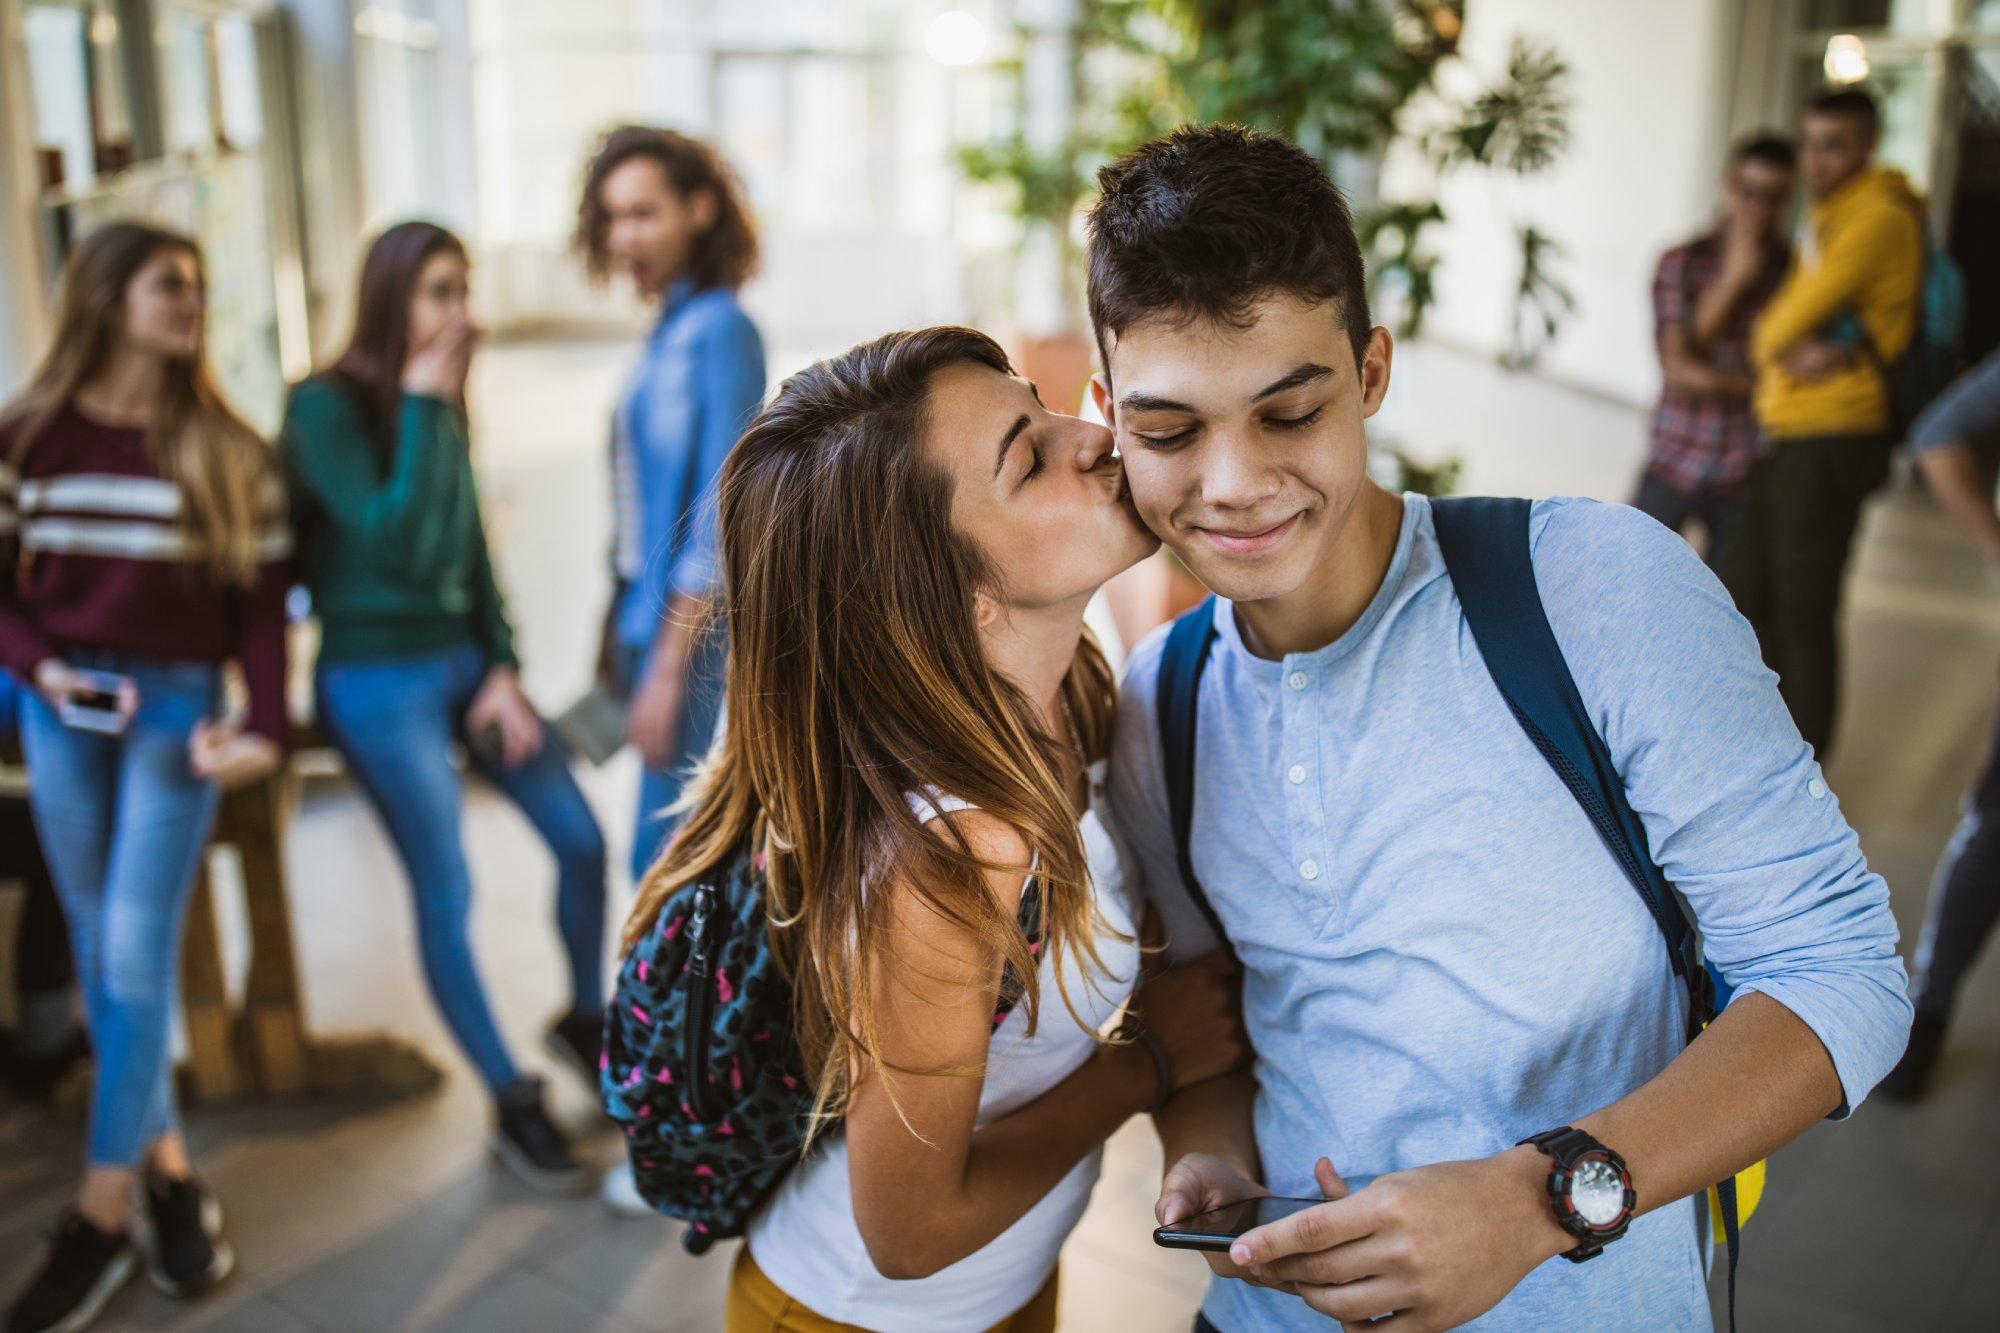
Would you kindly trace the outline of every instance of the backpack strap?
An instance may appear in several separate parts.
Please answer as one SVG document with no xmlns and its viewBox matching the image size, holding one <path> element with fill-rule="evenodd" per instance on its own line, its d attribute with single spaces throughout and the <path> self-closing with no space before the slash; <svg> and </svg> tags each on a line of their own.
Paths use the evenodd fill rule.
<svg viewBox="0 0 2000 1333">
<path fill-rule="evenodd" d="M 1163 646 L 1157 684 L 1157 714 L 1170 819 L 1182 880 L 1187 892 L 1225 950 L 1232 950 L 1226 933 L 1194 871 L 1191 854 L 1196 738 L 1199 710 L 1199 687 L 1216 634 L 1214 627 L 1215 599 L 1212 594 L 1174 623 Z"/>
<path fill-rule="evenodd" d="M 1698 937 L 1650 851 L 1644 827 L 1625 794 L 1623 780 L 1586 709 L 1550 623 L 1535 580 L 1529 532 L 1531 502 L 1523 498 L 1439 498 L 1430 502 L 1435 532 L 1462 609 L 1486 666 L 1524 731 L 1585 812 L 1661 930 L 1674 973 L 1687 983 L 1690 996 L 1689 1041 L 1714 1015 L 1720 982 L 1700 958 Z M 1729 1262 L 1729 1306 L 1733 1328 L 1735 1279 L 1739 1250 L 1739 1213 L 1734 1176 L 1716 1185 Z"/>
<path fill-rule="evenodd" d="M 1584 811 L 1646 907 L 1665 940 L 1673 972 L 1690 984 L 1695 1033 L 1712 1015 L 1712 998 L 1693 929 L 1650 853 L 1643 824 L 1625 796 L 1623 780 L 1586 709 L 1546 615 L 1534 578 L 1528 530 L 1531 503 L 1525 499 L 1459 498 L 1431 502 L 1437 538 L 1466 619 L 1490 673 L 1524 731 Z"/>
</svg>

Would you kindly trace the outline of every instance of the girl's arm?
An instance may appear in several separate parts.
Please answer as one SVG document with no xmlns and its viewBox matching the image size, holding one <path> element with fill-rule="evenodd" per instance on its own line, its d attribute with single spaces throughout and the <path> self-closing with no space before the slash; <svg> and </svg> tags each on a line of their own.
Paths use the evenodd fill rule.
<svg viewBox="0 0 2000 1333">
<path fill-rule="evenodd" d="M 284 429 L 285 448 L 296 482 L 327 516 L 342 540 L 357 543 L 377 566 L 420 580 L 437 577 L 457 554 L 454 533 L 464 468 L 464 441 L 454 408 L 439 398 L 406 393 L 396 413 L 394 450 L 386 476 L 379 469 L 364 424 L 348 393 L 334 385 L 309 381 L 293 395 Z"/>
<path fill-rule="evenodd" d="M 56 656 L 55 646 L 43 635 L 32 613 L 19 596 L 17 578 L 21 560 L 18 497 L 19 479 L 7 460 L 13 449 L 10 435 L 0 431 L 0 664 L 15 671 L 24 685 L 32 687 L 37 667 L 45 660 Z"/>
<path fill-rule="evenodd" d="M 1101 1046 L 1079 1069 L 1033 1102 L 980 1130 L 974 1129 L 984 1079 L 976 1074 L 923 1074 L 907 1070 L 980 1069 L 987 1059 L 1001 959 L 922 902 L 915 892 L 897 894 L 889 949 L 873 963 L 881 1061 L 857 1079 L 846 1121 L 853 1207 L 871 1258 L 884 1276 L 904 1279 L 928 1276 L 982 1248 L 1013 1224 L 1130 1116 L 1145 1109 L 1158 1091 L 1155 1067 L 1142 1045 Z M 1240 1049 L 1236 1001 L 1220 966 L 1203 963 L 1173 976 L 1149 1019 L 1175 1056 L 1175 1082 L 1183 1085 L 1235 1064 Z M 948 815 L 976 854 L 990 864 L 1026 867 L 1030 855 L 1018 831 L 979 811 Z M 1025 869 L 990 872 L 987 885 L 1010 917 L 1017 911 Z M 1050 987 L 1041 995 L 1040 1023 L 1073 1022 L 1059 992 Z"/>
<path fill-rule="evenodd" d="M 513 630 L 506 611 L 505 598 L 498 585 L 485 530 L 482 507 L 478 504 L 475 486 L 468 496 L 472 503 L 472 522 L 474 557 L 472 588 L 474 599 L 474 622 L 489 668 L 500 667 L 518 668 L 519 662 Z"/>
<path fill-rule="evenodd" d="M 271 555 L 259 568 L 255 583 L 240 594 L 236 657 L 243 671 L 250 703 L 245 729 L 269 739 L 282 750 L 289 741 L 289 715 L 286 694 L 287 668 L 287 624 L 285 602 L 293 578 L 288 543 L 279 551 L 274 537 Z"/>
</svg>

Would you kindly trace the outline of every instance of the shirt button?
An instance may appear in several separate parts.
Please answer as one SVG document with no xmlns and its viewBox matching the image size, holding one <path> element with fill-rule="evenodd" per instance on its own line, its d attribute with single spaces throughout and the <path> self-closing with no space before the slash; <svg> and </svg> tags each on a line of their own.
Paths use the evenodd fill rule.
<svg viewBox="0 0 2000 1333">
<path fill-rule="evenodd" d="M 1308 678 L 1304 672 L 1295 671 L 1288 677 L 1288 684 L 1293 691 L 1303 691 L 1308 683 Z"/>
<path fill-rule="evenodd" d="M 1820 779 L 1816 777 L 1808 782 L 1808 790 L 1813 799 L 1817 800 L 1824 799 L 1828 793 L 1828 789 L 1825 783 Z"/>
<path fill-rule="evenodd" d="M 1319 874 L 1319 867 L 1316 861 L 1308 859 L 1300 865 L 1299 870 L 1302 877 L 1309 881 L 1316 879 Z"/>
<path fill-rule="evenodd" d="M 1287 774 L 1288 780 L 1294 784 L 1302 784 L 1306 776 L 1305 766 L 1296 764 L 1289 769 Z"/>
</svg>

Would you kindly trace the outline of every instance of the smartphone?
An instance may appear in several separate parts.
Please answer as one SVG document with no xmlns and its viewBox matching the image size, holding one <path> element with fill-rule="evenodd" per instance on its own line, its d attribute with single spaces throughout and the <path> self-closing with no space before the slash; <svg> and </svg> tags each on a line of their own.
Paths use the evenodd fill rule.
<svg viewBox="0 0 2000 1333">
<path fill-rule="evenodd" d="M 1161 1247 L 1206 1251 L 1226 1252 L 1234 1240 L 1253 1229 L 1325 1202 L 1323 1198 L 1311 1199 L 1266 1196 L 1244 1200 L 1192 1216 L 1179 1222 L 1155 1229 L 1154 1242 Z"/>
<path fill-rule="evenodd" d="M 505 732 L 497 719 L 489 719 L 476 733 L 467 738 L 468 746 L 482 763 L 493 768 L 505 767 Z"/>
<path fill-rule="evenodd" d="M 114 736 L 123 735 L 129 722 L 120 706 L 121 693 L 132 684 L 131 678 L 111 673 L 72 669 L 72 675 L 81 682 L 82 687 L 65 695 L 57 706 L 58 717 L 64 724 L 74 728 Z"/>
<path fill-rule="evenodd" d="M 627 720 L 625 703 L 602 683 L 598 683 L 552 722 L 552 727 L 572 753 L 581 756 L 593 765 L 601 766 L 624 746 Z"/>
</svg>

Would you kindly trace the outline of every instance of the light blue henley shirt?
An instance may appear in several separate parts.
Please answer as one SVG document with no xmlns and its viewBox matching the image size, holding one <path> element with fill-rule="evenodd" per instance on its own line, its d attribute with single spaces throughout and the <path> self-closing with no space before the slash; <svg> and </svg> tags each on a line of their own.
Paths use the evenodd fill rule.
<svg viewBox="0 0 2000 1333">
<path fill-rule="evenodd" d="M 1268 1186 L 1280 1195 L 1313 1196 L 1312 1162 L 1322 1153 L 1350 1177 L 1491 1155 L 1624 1096 L 1657 1075 L 1683 1047 L 1685 1000 L 1654 922 L 1579 807 L 1521 730 L 1485 669 L 1444 568 L 1426 499 L 1410 495 L 1388 575 L 1359 621 L 1331 645 L 1269 661 L 1247 651 L 1227 601 L 1201 692 L 1192 862 L 1245 966 L 1245 1011 L 1256 1054 L 1256 1135 Z M 1764 992 L 1799 1016 L 1826 1046 L 1851 1109 L 1900 1056 L 1912 1014 L 1888 901 L 1727 594 L 1681 539 L 1635 509 L 1561 498 L 1537 503 L 1531 520 L 1534 566 L 1551 623 L 1661 865 L 1694 910 L 1710 957 L 1738 994 Z M 1698 1205 L 1691 1200 L 1649 1213 L 1591 1263 L 1545 1262 L 1475 1327 L 1491 1329 L 1708 1327 Z M 1161 773 L 1154 698 L 1162 634 L 1136 651 L 1125 679 L 1109 800 L 1182 957 L 1206 951 L 1212 937 L 1180 886 Z M 1295 1296 L 1217 1280 L 1203 1310 L 1224 1333 L 1329 1327 Z"/>
</svg>

